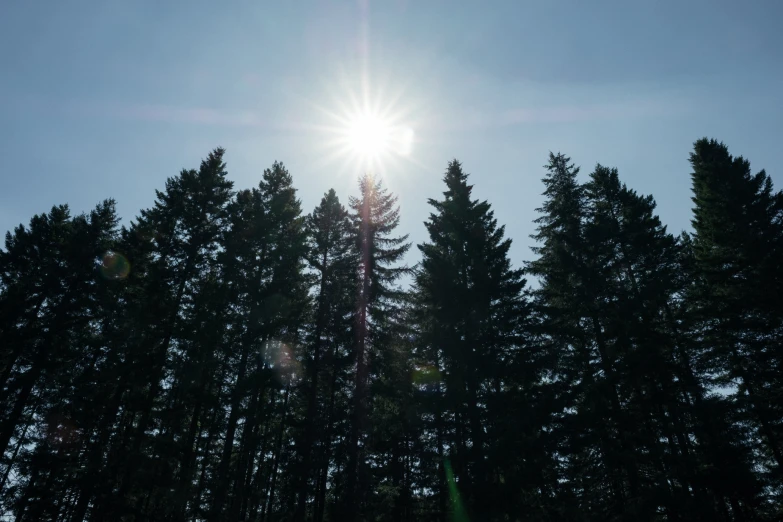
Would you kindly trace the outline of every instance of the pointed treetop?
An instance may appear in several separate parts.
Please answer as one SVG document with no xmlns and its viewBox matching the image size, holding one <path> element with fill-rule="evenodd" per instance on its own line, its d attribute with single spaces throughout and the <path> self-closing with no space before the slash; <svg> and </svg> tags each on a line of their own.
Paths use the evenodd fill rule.
<svg viewBox="0 0 783 522">
<path fill-rule="evenodd" d="M 692 199 L 695 204 L 693 224 L 697 234 L 697 243 L 716 234 L 724 235 L 733 233 L 737 239 L 743 241 L 750 236 L 764 235 L 765 233 L 780 234 L 779 228 L 783 220 L 783 195 L 780 191 L 774 193 L 771 179 L 764 170 L 752 175 L 750 163 L 741 156 L 734 157 L 730 154 L 726 145 L 713 139 L 702 138 L 694 143 L 694 150 L 690 155 L 690 161 L 693 168 L 691 175 L 694 195 Z M 769 227 L 775 223 L 779 224 L 774 232 L 775 226 Z"/>
<path fill-rule="evenodd" d="M 200 167 L 200 171 L 218 171 L 225 175 L 225 169 L 226 165 L 223 161 L 223 157 L 225 153 L 225 149 L 218 147 L 208 154 L 206 158 L 202 160 Z"/>
<path fill-rule="evenodd" d="M 462 198 L 469 202 L 473 187 L 467 184 L 468 174 L 463 171 L 461 162 L 454 158 L 448 165 L 443 179 L 448 189 L 443 193 L 447 201 L 450 200 Z M 431 205 L 435 200 L 429 200 Z"/>
<path fill-rule="evenodd" d="M 264 170 L 259 187 L 263 192 L 268 194 L 282 191 L 288 189 L 293 189 L 293 178 L 282 162 L 275 161 L 271 167 Z"/>
<path fill-rule="evenodd" d="M 559 152 L 555 154 L 550 151 L 549 156 L 549 161 L 544 167 L 548 172 L 542 180 L 547 188 L 545 195 L 554 187 L 574 189 L 578 184 L 576 179 L 580 169 L 571 162 L 571 158 Z"/>
</svg>

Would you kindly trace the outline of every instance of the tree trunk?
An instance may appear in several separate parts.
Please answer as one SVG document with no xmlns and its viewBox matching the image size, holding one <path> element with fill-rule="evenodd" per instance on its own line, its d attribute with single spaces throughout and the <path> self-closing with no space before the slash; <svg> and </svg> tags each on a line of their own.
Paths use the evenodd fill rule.
<svg viewBox="0 0 783 522">
<path fill-rule="evenodd" d="M 28 401 L 32 393 L 33 388 L 43 372 L 43 361 L 39 360 L 23 377 L 22 389 L 17 397 L 10 415 L 0 427 L 0 456 L 5 455 L 9 444 L 15 430 L 23 414 Z M 45 352 L 40 355 L 45 358 Z"/>
<path fill-rule="evenodd" d="M 276 482 L 282 448 L 282 442 L 287 420 L 289 394 L 290 390 L 290 384 L 287 384 L 285 388 L 283 407 L 281 418 L 281 422 L 276 443 L 276 449 L 272 467 L 270 483 L 267 495 L 267 499 L 266 508 L 263 513 L 265 517 L 269 516 L 272 508 L 276 491 Z"/>
<path fill-rule="evenodd" d="M 257 464 L 255 473 L 251 480 L 249 489 L 250 493 L 248 512 L 250 520 L 256 520 L 259 515 L 259 511 L 263 512 L 266 500 L 266 490 L 264 485 L 262 485 L 265 463 L 265 456 L 267 452 L 267 448 L 268 440 L 271 430 L 272 415 L 268 415 L 264 423 L 263 434 L 261 444 L 260 458 Z M 268 403 L 268 408 L 271 413 L 274 410 L 275 402 L 275 397 L 274 393 L 270 393 L 270 397 Z M 264 495 L 261 495 L 262 491 Z"/>
<path fill-rule="evenodd" d="M 154 407 L 154 402 L 161 388 L 161 381 L 164 376 L 167 356 L 177 323 L 177 319 L 187 283 L 191 278 L 195 263 L 195 258 L 199 245 L 193 246 L 188 255 L 182 275 L 168 318 L 168 327 L 163 342 L 152 355 L 152 378 L 150 384 L 150 390 L 147 395 L 140 420 L 136 430 L 130 454 L 131 458 L 138 455 L 148 427 L 151 421 Z M 135 475 L 137 467 L 128 465 L 117 496 L 120 501 L 124 502 Z"/>
<path fill-rule="evenodd" d="M 0 481 L 0 492 L 4 491 L 11 470 L 18 454 L 24 442 L 24 438 L 26 435 L 29 428 L 33 423 L 32 421 L 25 424 L 24 428 L 19 438 L 12 454 L 8 461 L 6 468 Z M 34 418 L 36 406 L 30 414 Z"/>
<path fill-rule="evenodd" d="M 364 303 L 360 308 L 356 350 L 357 371 L 356 371 L 353 412 L 351 421 L 350 444 L 348 459 L 346 496 L 343 500 L 346 515 L 345 522 L 355 522 L 357 517 L 357 504 L 361 504 L 361 498 L 357 493 L 360 452 L 360 439 L 362 434 L 365 414 L 364 410 L 366 369 L 365 357 L 367 326 L 367 307 Z M 369 283 L 364 284 L 368 292 Z"/>
<path fill-rule="evenodd" d="M 214 504 L 211 511 L 210 520 L 222 521 L 222 512 L 229 480 L 229 471 L 231 456 L 233 451 L 234 439 L 239 418 L 239 414 L 242 391 L 245 385 L 245 378 L 247 371 L 247 362 L 249 354 L 251 338 L 249 334 L 243 339 L 237 378 L 231 397 L 231 403 L 222 455 L 216 479 L 217 489 L 214 496 Z"/>
<path fill-rule="evenodd" d="M 607 349 L 599 321 L 595 316 L 592 316 L 592 323 L 598 346 L 601 363 L 603 369 L 610 387 L 610 400 L 614 411 L 615 419 L 618 429 L 618 435 L 620 439 L 624 453 L 628 454 L 632 454 L 633 448 L 629 446 L 624 428 L 619 424 L 619 420 L 623 417 L 623 413 L 619 399 L 617 390 L 616 377 Z M 639 472 L 636 463 L 626 457 L 624 460 L 625 467 L 628 474 L 630 491 L 633 496 L 637 496 L 639 489 Z"/>
<path fill-rule="evenodd" d="M 333 370 L 332 375 L 330 391 L 330 400 L 328 408 L 326 427 L 326 431 L 323 438 L 324 454 L 320 472 L 321 476 L 320 480 L 321 486 L 316 501 L 316 505 L 314 517 L 314 522 L 322 522 L 324 516 L 326 491 L 327 487 L 328 471 L 331 460 L 332 435 L 333 431 L 335 402 L 337 387 L 337 379 L 338 375 L 336 367 L 337 345 L 334 343 L 330 355 L 331 360 L 330 362 Z"/>
</svg>

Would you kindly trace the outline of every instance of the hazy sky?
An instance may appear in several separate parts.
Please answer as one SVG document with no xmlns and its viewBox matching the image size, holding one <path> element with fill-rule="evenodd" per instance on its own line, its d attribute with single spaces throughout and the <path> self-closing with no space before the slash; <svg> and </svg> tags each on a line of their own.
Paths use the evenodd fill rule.
<svg viewBox="0 0 783 522">
<path fill-rule="evenodd" d="M 778 153 L 783 143 L 783 2 L 754 0 L 495 1 L 243 2 L 45 1 L 2 0 L 0 10 L 0 231 L 5 231 L 58 203 L 69 203 L 75 213 L 88 210 L 104 198 L 115 197 L 124 224 L 154 202 L 154 190 L 182 168 L 194 168 L 213 147 L 225 146 L 229 175 L 238 189 L 257 185 L 263 169 L 280 159 L 290 169 L 307 213 L 332 186 L 344 201 L 355 192 L 360 166 L 337 155 L 333 144 L 340 116 L 352 98 L 362 98 L 366 79 L 371 102 L 388 108 L 396 119 L 414 130 L 415 140 L 409 157 L 390 157 L 383 167 L 387 186 L 399 195 L 403 229 L 416 243 L 424 240 L 429 197 L 440 197 L 447 160 L 461 160 L 479 197 L 488 199 L 515 242 L 512 253 L 516 265 L 531 257 L 528 236 L 541 198 L 543 169 L 549 150 L 568 153 L 586 176 L 597 162 L 618 167 L 622 179 L 636 190 L 656 196 L 661 217 L 674 233 L 690 226 L 689 151 L 694 140 L 705 135 L 725 141 L 733 153 L 749 157 L 755 170 L 766 167 L 781 189 Z"/>
</svg>

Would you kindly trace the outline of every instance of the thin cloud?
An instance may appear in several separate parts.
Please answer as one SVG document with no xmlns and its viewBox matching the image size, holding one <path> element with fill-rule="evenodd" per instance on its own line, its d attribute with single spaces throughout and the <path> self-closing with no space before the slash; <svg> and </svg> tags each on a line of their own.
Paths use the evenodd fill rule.
<svg viewBox="0 0 783 522">
<path fill-rule="evenodd" d="M 630 103 L 584 106 L 562 106 L 538 108 L 525 108 L 508 110 L 498 119 L 501 124 L 511 125 L 523 123 L 568 123 L 601 120 L 614 120 L 628 118 L 642 117 L 661 113 L 662 106 L 657 103 L 640 103 Z"/>
<path fill-rule="evenodd" d="M 502 110 L 463 109 L 456 119 L 452 121 L 445 119 L 435 124 L 436 129 L 443 131 L 471 131 L 529 124 L 564 124 L 597 121 L 612 121 L 637 118 L 656 117 L 674 114 L 681 111 L 682 107 L 678 104 L 653 101 L 628 101 L 606 104 L 584 105 L 562 105 L 545 107 L 513 108 Z"/>
<path fill-rule="evenodd" d="M 229 111 L 203 107 L 187 107 L 159 104 L 123 104 L 110 103 L 106 104 L 78 104 L 73 107 L 72 111 L 93 116 L 117 119 L 148 122 L 155 122 L 175 124 L 191 124 L 213 126 L 246 127 L 262 127 L 266 126 L 259 116 L 255 113 L 250 111 Z"/>
</svg>

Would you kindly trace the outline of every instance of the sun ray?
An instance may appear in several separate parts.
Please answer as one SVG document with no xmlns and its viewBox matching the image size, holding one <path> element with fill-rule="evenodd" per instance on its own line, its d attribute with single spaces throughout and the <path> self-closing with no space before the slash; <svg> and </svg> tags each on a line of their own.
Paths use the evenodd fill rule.
<svg viewBox="0 0 783 522">
<path fill-rule="evenodd" d="M 420 162 L 415 159 L 415 149 L 419 146 L 421 138 L 417 132 L 417 128 L 426 128 L 424 120 L 427 111 L 411 97 L 410 82 L 404 82 L 408 89 L 401 89 L 397 78 L 382 74 L 379 81 L 370 81 L 379 77 L 371 75 L 363 68 L 350 74 L 339 64 L 333 80 L 323 83 L 318 90 L 321 94 L 317 97 L 298 96 L 302 112 L 293 113 L 288 125 L 298 117 L 302 118 L 295 126 L 313 133 L 316 148 L 319 152 L 314 164 L 320 169 L 328 169 L 339 175 L 348 174 L 352 176 L 367 172 L 384 176 L 394 171 L 395 176 L 404 174 L 406 164 L 419 170 Z"/>
</svg>

